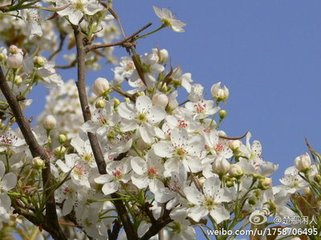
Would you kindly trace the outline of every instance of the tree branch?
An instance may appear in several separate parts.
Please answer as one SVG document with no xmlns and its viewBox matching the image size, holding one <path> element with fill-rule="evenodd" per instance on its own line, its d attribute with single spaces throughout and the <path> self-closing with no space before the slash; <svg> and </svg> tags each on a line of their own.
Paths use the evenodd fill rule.
<svg viewBox="0 0 321 240">
<path fill-rule="evenodd" d="M 86 68 L 85 63 L 85 59 L 86 51 L 83 40 L 83 35 L 79 30 L 77 26 L 73 26 L 76 43 L 77 53 L 77 76 L 78 74 L 77 87 L 80 101 L 84 119 L 86 121 L 91 120 L 91 114 L 88 102 L 86 90 L 85 73 Z M 115 206 L 118 213 L 120 219 L 124 227 L 128 240 L 137 240 L 138 238 L 137 233 L 134 229 L 133 225 L 127 213 L 127 210 L 121 200 L 114 200 L 113 202 Z M 101 174 L 107 174 L 106 165 L 100 145 L 98 139 L 96 135 L 92 133 L 88 133 L 88 136 L 99 172 Z M 119 199 L 119 195 L 116 193 L 110 195 L 113 198 Z"/>
<path fill-rule="evenodd" d="M 167 224 L 173 221 L 170 217 L 169 214 L 170 214 L 170 210 L 166 210 L 165 208 L 163 216 L 162 217 L 155 221 L 149 229 L 140 239 L 141 240 L 148 240 L 153 236 L 160 232 Z"/>
<path fill-rule="evenodd" d="M 59 225 L 58 220 L 56 209 L 56 205 L 54 195 L 54 190 L 50 188 L 53 186 L 53 181 L 50 168 L 50 157 L 46 150 L 38 143 L 32 131 L 28 121 L 25 117 L 19 104 L 15 96 L 11 90 L 6 80 L 3 72 L 0 66 L 0 88 L 8 103 L 19 127 L 31 152 L 33 157 L 39 157 L 45 161 L 45 167 L 42 171 L 42 175 L 44 192 L 44 198 L 46 201 L 46 208 L 45 221 L 44 226 L 53 228 L 49 231 L 53 238 L 58 240 L 62 240 L 66 239 Z"/>
<path fill-rule="evenodd" d="M 136 38 L 139 34 L 140 33 L 145 30 L 152 25 L 152 23 L 148 23 L 148 24 L 144 26 L 140 29 L 128 37 L 120 41 L 112 43 L 107 43 L 95 44 L 91 45 L 86 48 L 86 52 L 88 52 L 96 49 L 105 48 L 116 46 L 121 46 L 127 48 L 133 45 Z"/>
</svg>

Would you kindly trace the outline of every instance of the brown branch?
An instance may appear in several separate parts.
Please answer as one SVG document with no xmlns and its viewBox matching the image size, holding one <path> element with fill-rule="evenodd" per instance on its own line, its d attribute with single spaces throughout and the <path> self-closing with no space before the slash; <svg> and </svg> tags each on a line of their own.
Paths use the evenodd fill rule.
<svg viewBox="0 0 321 240">
<path fill-rule="evenodd" d="M 60 36 L 59 38 L 60 40 L 58 48 L 51 54 L 48 58 L 49 61 L 53 59 L 62 49 L 64 44 L 64 42 L 66 38 L 66 34 L 61 32 L 60 31 Z"/>
<path fill-rule="evenodd" d="M 114 223 L 113 228 L 112 230 L 108 230 L 108 239 L 111 240 L 117 240 L 118 236 L 122 226 L 120 222 L 117 219 Z"/>
<path fill-rule="evenodd" d="M 219 138 L 227 140 L 237 140 L 242 139 L 248 134 L 248 130 L 246 133 L 241 136 L 237 137 L 222 136 L 219 136 Z"/>
<path fill-rule="evenodd" d="M 85 121 L 91 120 L 91 114 L 86 92 L 85 71 L 86 70 L 85 61 L 86 50 L 84 45 L 83 36 L 79 30 L 77 26 L 73 26 L 76 43 L 77 53 L 77 71 L 78 79 L 76 84 L 78 90 L 81 107 L 83 113 L 83 117 Z M 130 219 L 126 208 L 121 200 L 114 200 L 113 202 L 115 206 L 118 213 L 120 219 L 124 227 L 128 240 L 137 240 L 138 238 L 137 233 L 134 229 L 133 225 Z M 88 133 L 88 136 L 98 169 L 100 174 L 107 174 L 106 165 L 100 145 L 98 139 L 96 135 L 92 133 Z M 110 195 L 112 196 L 110 197 L 119 199 L 119 194 L 115 193 Z"/>
<path fill-rule="evenodd" d="M 58 69 L 69 69 L 74 67 L 75 66 L 76 66 L 77 61 L 75 58 L 73 61 L 66 65 L 56 65 L 55 68 Z"/>
<path fill-rule="evenodd" d="M 44 190 L 44 196 L 46 200 L 46 208 L 45 221 L 44 226 L 53 228 L 49 232 L 53 238 L 58 240 L 62 240 L 66 239 L 59 225 L 58 220 L 56 209 L 56 205 L 54 195 L 54 190 L 50 189 L 53 184 L 53 178 L 51 174 L 50 165 L 50 156 L 46 151 L 37 141 L 32 131 L 28 121 L 25 117 L 19 104 L 15 96 L 11 90 L 6 80 L 1 67 L 0 68 L 0 88 L 8 103 L 19 127 L 31 152 L 33 157 L 39 157 L 45 161 L 45 167 L 42 171 L 43 184 Z"/>
<path fill-rule="evenodd" d="M 148 240 L 152 237 L 158 233 L 168 224 L 173 221 L 170 217 L 169 215 L 170 211 L 165 209 L 163 214 L 162 217 L 155 221 L 149 229 L 140 239 L 141 240 Z"/>
<path fill-rule="evenodd" d="M 104 43 L 87 46 L 86 51 L 87 52 L 91 51 L 96 49 L 105 48 L 116 46 L 121 46 L 127 48 L 134 45 L 134 42 L 136 38 L 141 32 L 145 30 L 153 24 L 151 23 L 149 23 L 143 27 L 128 37 L 120 41 L 112 43 Z"/>
</svg>

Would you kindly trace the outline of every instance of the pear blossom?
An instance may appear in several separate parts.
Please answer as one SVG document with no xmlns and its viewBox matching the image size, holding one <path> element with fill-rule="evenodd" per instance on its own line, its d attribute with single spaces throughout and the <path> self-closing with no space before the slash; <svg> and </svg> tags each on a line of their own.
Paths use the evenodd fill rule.
<svg viewBox="0 0 321 240">
<path fill-rule="evenodd" d="M 165 115 L 165 111 L 160 107 L 156 106 L 152 106 L 152 102 L 150 98 L 146 96 L 141 96 L 136 99 L 136 105 L 125 103 L 121 103 L 118 108 L 119 115 L 124 119 L 122 126 L 122 130 L 126 132 L 131 131 L 138 129 L 138 131 L 142 138 L 146 143 L 152 143 L 155 135 L 156 127 L 155 125 L 164 119 Z"/>
<path fill-rule="evenodd" d="M 35 9 L 25 9 L 22 11 L 22 15 L 26 22 L 27 23 L 26 26 L 28 29 L 29 36 L 32 38 L 35 36 L 37 36 L 41 37 L 43 33 L 41 25 L 41 20 L 39 14 L 39 12 Z"/>
<path fill-rule="evenodd" d="M 7 58 L 7 66 L 10 68 L 16 69 L 22 66 L 23 58 L 23 53 L 22 49 L 21 49 L 14 45 L 11 45 L 9 49 L 9 54 Z"/>
<path fill-rule="evenodd" d="M 221 109 L 218 107 L 214 107 L 214 102 L 211 100 L 203 100 L 203 99 L 197 102 L 187 102 L 185 106 L 193 115 L 194 118 L 197 119 L 203 119 L 218 112 Z"/>
<path fill-rule="evenodd" d="M 57 1 L 57 8 L 65 7 L 63 9 L 58 11 L 57 13 L 61 16 L 66 16 L 73 25 L 78 25 L 81 19 L 84 15 L 88 15 L 90 16 L 102 10 L 103 10 L 103 6 L 99 4 L 99 2 L 95 0 L 64 0 L 60 1 Z"/>
<path fill-rule="evenodd" d="M 130 175 L 129 173 L 131 169 L 130 166 L 128 159 L 123 159 L 125 160 L 118 161 L 114 161 L 109 163 L 106 168 L 107 172 L 107 174 L 102 175 L 94 179 L 95 182 L 103 185 L 102 190 L 102 192 L 106 195 L 108 195 L 118 191 L 121 186 L 121 183 L 127 183 L 130 179 Z"/>
<path fill-rule="evenodd" d="M 161 20 L 165 26 L 170 27 L 173 31 L 178 32 L 184 32 L 184 30 L 183 28 L 186 24 L 179 20 L 175 19 L 171 11 L 165 8 L 159 8 L 154 6 L 153 8 L 155 12 L 155 13 Z"/>
<path fill-rule="evenodd" d="M 226 86 L 222 87 L 221 86 L 221 82 L 219 82 L 217 83 L 213 85 L 212 84 L 211 90 L 212 96 L 218 101 L 226 101 L 229 96 L 229 91 L 227 87 Z"/>
<path fill-rule="evenodd" d="M 43 123 L 43 125 L 46 130 L 51 130 L 56 127 L 57 122 L 54 116 L 52 115 L 48 115 L 44 118 Z"/>
<path fill-rule="evenodd" d="M 304 153 L 306 154 L 301 155 L 297 157 L 296 157 L 295 161 L 295 165 L 297 169 L 301 172 L 305 172 L 310 169 L 311 165 L 311 161 L 310 157 L 308 153 Z"/>
<path fill-rule="evenodd" d="M 207 179 L 204 184 L 202 189 L 203 193 L 198 190 L 195 186 L 187 187 L 184 190 L 184 192 L 188 201 L 194 205 L 188 209 L 188 216 L 192 218 L 194 221 L 198 222 L 209 214 L 215 221 L 218 224 L 225 220 L 229 219 L 230 217 L 229 211 L 224 207 L 223 203 L 228 202 L 233 200 L 233 195 L 224 188 L 221 188 L 221 183 L 217 175 Z"/>
<path fill-rule="evenodd" d="M 131 166 L 135 174 L 133 174 L 131 178 L 134 185 L 135 185 L 140 189 L 145 188 L 154 180 L 162 177 L 164 169 L 160 157 L 156 156 L 154 152 L 151 149 L 146 155 L 146 160 L 145 160 L 140 157 L 133 157 L 131 160 Z"/>
<path fill-rule="evenodd" d="M 181 208 L 170 213 L 170 217 L 174 220 L 174 222 L 169 224 L 168 226 L 173 234 L 172 238 L 170 239 L 177 240 L 192 240 L 196 239 L 196 234 L 195 230 L 187 219 L 187 212 L 183 209 Z"/>
<path fill-rule="evenodd" d="M 93 91 L 96 95 L 97 96 L 101 96 L 105 94 L 110 88 L 110 87 L 109 83 L 107 79 L 103 78 L 102 79 L 101 77 L 96 79 L 93 85 Z"/>
<path fill-rule="evenodd" d="M 178 168 L 184 167 L 186 171 L 190 172 L 197 172 L 202 170 L 201 158 L 205 157 L 204 156 L 204 138 L 200 135 L 189 136 L 186 130 L 182 129 L 173 129 L 171 133 L 171 141 L 165 141 L 163 140 L 153 145 L 154 152 L 157 156 L 168 158 L 164 164 L 165 170 L 165 176 L 169 176 L 172 171 L 178 172 Z"/>
<path fill-rule="evenodd" d="M 85 188 L 90 188 L 89 178 L 89 174 L 90 168 L 85 162 L 81 161 L 79 161 L 79 158 L 77 154 L 67 154 L 66 156 L 65 154 L 65 159 L 64 163 L 61 159 L 57 160 L 56 165 L 60 168 L 62 172 L 66 173 L 70 173 L 71 179 L 74 184 L 78 186 L 87 187 Z"/>
<path fill-rule="evenodd" d="M 15 153 L 17 153 L 23 150 L 26 146 L 25 140 L 21 139 L 15 132 L 11 131 L 7 131 L 7 132 L 1 135 L 0 136 L 0 152 L 3 152 L 9 150 L 9 149 L 15 151 Z"/>
</svg>

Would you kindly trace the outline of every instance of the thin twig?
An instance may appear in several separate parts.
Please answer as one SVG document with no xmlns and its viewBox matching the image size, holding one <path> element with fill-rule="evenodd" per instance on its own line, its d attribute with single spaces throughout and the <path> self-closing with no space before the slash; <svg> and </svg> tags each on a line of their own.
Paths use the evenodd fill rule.
<svg viewBox="0 0 321 240">
<path fill-rule="evenodd" d="M 149 23 L 143 27 L 128 37 L 120 41 L 112 43 L 107 43 L 95 44 L 88 46 L 87 45 L 86 52 L 87 52 L 91 51 L 95 49 L 106 48 L 116 46 L 122 46 L 126 48 L 130 47 L 130 45 L 133 45 L 136 38 L 139 34 L 140 33 L 152 25 L 152 23 Z"/>
<path fill-rule="evenodd" d="M 53 178 L 51 174 L 50 165 L 50 157 L 46 150 L 38 143 L 31 129 L 30 125 L 28 121 L 25 117 L 19 104 L 15 96 L 11 90 L 6 80 L 1 67 L 0 68 L 0 86 L 1 90 L 7 101 L 12 111 L 12 112 L 30 150 L 33 157 L 39 157 L 45 161 L 45 167 L 42 171 L 42 175 L 44 191 L 44 197 L 46 200 L 46 210 L 44 226 L 52 228 L 49 232 L 53 238 L 58 240 L 62 240 L 66 239 L 59 225 L 58 220 L 56 209 L 56 205 L 54 195 L 54 190 L 50 188 L 53 184 Z"/>
<path fill-rule="evenodd" d="M 65 65 L 56 65 L 55 68 L 58 69 L 69 69 L 75 67 L 77 63 L 77 59 L 75 59 L 71 62 L 69 63 L 71 64 Z"/>
<path fill-rule="evenodd" d="M 53 59 L 62 49 L 64 44 L 64 42 L 66 38 L 66 34 L 65 33 L 61 33 L 60 31 L 59 40 L 60 40 L 58 48 L 51 54 L 48 58 L 49 61 Z"/>
<path fill-rule="evenodd" d="M 246 133 L 241 136 L 237 137 L 222 136 L 219 136 L 219 138 L 229 140 L 237 140 L 242 139 L 248 134 L 248 130 Z"/>
</svg>

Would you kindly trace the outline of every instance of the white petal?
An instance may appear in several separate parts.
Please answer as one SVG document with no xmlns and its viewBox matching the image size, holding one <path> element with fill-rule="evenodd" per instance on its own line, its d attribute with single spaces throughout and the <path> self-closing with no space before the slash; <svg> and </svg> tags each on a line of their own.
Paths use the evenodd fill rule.
<svg viewBox="0 0 321 240">
<path fill-rule="evenodd" d="M 196 205 L 201 205 L 202 203 L 203 198 L 204 198 L 203 194 L 202 194 L 194 187 L 185 187 L 184 190 L 184 192 L 188 201 Z"/>
<path fill-rule="evenodd" d="M 136 122 L 137 121 L 132 120 L 128 120 L 126 119 L 122 121 L 121 124 L 121 130 L 124 132 L 132 131 L 136 129 L 137 129 L 138 125 Z"/>
<path fill-rule="evenodd" d="M 112 194 L 113 193 L 117 191 L 119 187 L 119 184 L 115 182 L 112 182 L 104 184 L 103 189 L 102 187 L 102 192 L 106 195 Z"/>
<path fill-rule="evenodd" d="M 136 112 L 133 105 L 132 104 L 122 103 L 118 106 L 118 112 L 121 117 L 129 120 L 133 120 L 135 117 L 135 112 Z"/>
<path fill-rule="evenodd" d="M 187 144 L 188 140 L 188 134 L 186 130 L 184 129 L 178 129 L 176 128 L 172 130 L 171 135 L 171 140 L 174 146 L 181 146 Z"/>
<path fill-rule="evenodd" d="M 214 197 L 215 192 L 219 189 L 220 189 L 220 180 L 218 176 L 214 175 L 213 177 L 207 179 L 204 184 L 203 187 L 203 191 L 206 196 L 209 196 Z"/>
<path fill-rule="evenodd" d="M 199 222 L 200 220 L 201 219 L 207 216 L 208 212 L 209 211 L 204 208 L 200 206 L 196 206 L 192 207 L 189 211 L 188 217 L 189 215 L 194 221 Z"/>
<path fill-rule="evenodd" d="M 148 223 L 144 221 L 142 221 L 139 226 L 137 230 L 137 233 L 139 238 L 141 237 L 147 232 L 151 225 L 151 223 Z"/>
<path fill-rule="evenodd" d="M 171 176 L 171 173 L 174 172 L 179 172 L 180 167 L 181 168 L 184 168 L 184 166 L 181 161 L 174 158 L 170 158 L 172 159 L 168 159 L 165 163 L 164 166 L 165 170 L 164 174 L 166 177 Z M 190 169 L 187 166 L 186 170 Z"/>
<path fill-rule="evenodd" d="M 5 166 L 3 162 L 1 160 L 0 163 L 0 179 L 4 176 L 5 172 Z"/>
<path fill-rule="evenodd" d="M 173 153 L 173 148 L 171 142 L 161 141 L 153 145 L 153 148 L 156 155 L 162 157 L 171 157 Z"/>
<path fill-rule="evenodd" d="M 148 111 L 152 108 L 152 102 L 150 98 L 146 96 L 141 96 L 137 98 L 136 103 L 136 108 L 139 113 L 144 113 Z"/>
<path fill-rule="evenodd" d="M 145 160 L 139 157 L 135 157 L 131 159 L 131 166 L 134 171 L 139 175 L 142 175 L 146 173 L 147 171 L 147 164 Z"/>
<path fill-rule="evenodd" d="M 3 188 L 7 191 L 10 190 L 16 186 L 17 180 L 17 176 L 13 173 L 10 172 L 6 174 L 2 180 L 3 184 Z"/>
<path fill-rule="evenodd" d="M 71 168 L 67 166 L 64 162 L 61 162 L 63 161 L 59 159 L 58 161 L 57 159 L 56 165 L 65 173 L 69 172 L 71 169 Z"/>
<path fill-rule="evenodd" d="M 140 189 L 146 188 L 149 185 L 150 181 L 147 176 L 133 175 L 131 177 L 132 183 Z"/>
<path fill-rule="evenodd" d="M 105 175 L 102 175 L 94 179 L 94 181 L 98 184 L 103 184 L 107 182 L 110 182 L 112 179 L 113 178 L 109 175 L 107 174 L 103 174 Z"/>
<path fill-rule="evenodd" d="M 148 115 L 148 118 L 149 122 L 150 122 L 154 124 L 158 123 L 164 119 L 166 115 L 165 109 L 164 111 L 161 107 L 155 106 L 153 107 L 152 107 Z"/>
<path fill-rule="evenodd" d="M 155 132 L 153 127 L 147 124 L 142 124 L 139 128 L 139 132 L 144 142 L 148 143 L 149 144 L 153 143 L 154 141 Z"/>
<path fill-rule="evenodd" d="M 228 211 L 221 205 L 219 205 L 215 207 L 215 209 L 210 212 L 210 214 L 217 224 L 221 223 L 221 222 L 230 218 L 230 214 L 229 211 Z"/>
<path fill-rule="evenodd" d="M 73 25 L 78 25 L 80 20 L 83 16 L 83 13 L 80 11 L 77 10 L 73 11 L 70 15 L 69 13 L 68 17 L 70 21 Z"/>
<path fill-rule="evenodd" d="M 74 203 L 73 199 L 71 199 L 67 198 L 64 202 L 62 211 L 62 215 L 65 216 L 71 212 L 73 207 Z"/>
</svg>

